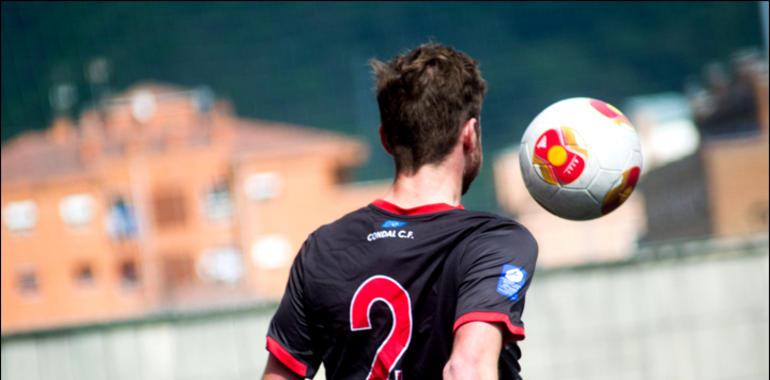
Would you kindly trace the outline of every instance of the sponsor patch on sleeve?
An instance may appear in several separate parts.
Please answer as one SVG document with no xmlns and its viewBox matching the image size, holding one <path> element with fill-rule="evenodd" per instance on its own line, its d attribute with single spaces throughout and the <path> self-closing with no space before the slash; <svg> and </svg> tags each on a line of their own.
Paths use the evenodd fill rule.
<svg viewBox="0 0 770 380">
<path fill-rule="evenodd" d="M 504 264 L 502 268 L 502 272 L 499 278 L 497 286 L 497 292 L 512 301 L 517 301 L 519 298 L 519 293 L 526 281 L 528 273 L 524 268 L 508 264 Z"/>
</svg>

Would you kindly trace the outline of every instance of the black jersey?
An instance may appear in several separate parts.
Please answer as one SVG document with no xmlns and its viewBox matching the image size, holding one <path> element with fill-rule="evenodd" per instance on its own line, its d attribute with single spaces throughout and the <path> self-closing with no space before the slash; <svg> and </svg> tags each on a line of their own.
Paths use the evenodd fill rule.
<svg viewBox="0 0 770 380">
<path fill-rule="evenodd" d="M 312 378 L 323 361 L 328 379 L 439 379 L 452 351 L 453 333 L 462 324 L 473 321 L 498 322 L 506 327 L 506 339 L 499 363 L 501 379 L 518 379 L 520 350 L 515 342 L 524 338 L 525 333 L 522 318 L 525 295 L 534 274 L 538 246 L 531 234 L 517 222 L 493 214 L 469 211 L 444 204 L 429 205 L 405 210 L 380 199 L 371 204 L 318 229 L 308 237 L 294 261 L 285 293 L 268 329 L 267 349 L 289 368 L 299 375 Z"/>
</svg>

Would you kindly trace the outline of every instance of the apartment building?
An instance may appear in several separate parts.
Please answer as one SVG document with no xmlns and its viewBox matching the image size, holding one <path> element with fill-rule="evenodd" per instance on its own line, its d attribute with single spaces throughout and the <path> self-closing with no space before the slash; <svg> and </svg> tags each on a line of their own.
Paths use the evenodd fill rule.
<svg viewBox="0 0 770 380">
<path fill-rule="evenodd" d="M 384 194 L 385 184 L 356 185 L 345 183 L 346 173 L 365 159 L 368 148 L 356 139 L 311 128 L 237 117 L 227 102 L 215 100 L 208 91 L 183 89 L 155 83 L 143 83 L 104 101 L 101 106 L 84 112 L 75 120 L 58 117 L 46 131 L 25 133 L 2 146 L 2 331 L 11 331 L 129 317 L 161 310 L 281 296 L 293 257 L 309 232 Z"/>
</svg>

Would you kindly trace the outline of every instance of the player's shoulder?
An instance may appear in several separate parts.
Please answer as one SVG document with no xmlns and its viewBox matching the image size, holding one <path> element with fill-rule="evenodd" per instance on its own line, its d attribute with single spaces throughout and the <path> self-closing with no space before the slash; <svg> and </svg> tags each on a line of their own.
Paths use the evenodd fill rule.
<svg viewBox="0 0 770 380">
<path fill-rule="evenodd" d="M 320 226 L 308 236 L 308 240 L 313 242 L 314 245 L 327 249 L 334 249 L 335 247 L 348 245 L 353 242 L 361 240 L 356 238 L 367 230 L 371 223 L 371 216 L 368 207 L 364 206 L 350 212 L 329 223 Z"/>
<path fill-rule="evenodd" d="M 477 225 L 473 232 L 469 237 L 468 243 L 468 247 L 475 251 L 514 251 L 518 254 L 523 254 L 530 255 L 536 260 L 538 249 L 537 241 L 531 232 L 523 225 L 510 217 L 499 215 L 494 213 L 477 211 L 468 211 L 464 217 L 470 222 Z"/>
<path fill-rule="evenodd" d="M 521 224 L 515 220 L 509 217 L 490 212 L 466 210 L 464 213 L 457 214 L 459 218 L 463 219 L 463 222 L 478 226 L 475 230 L 475 234 L 485 234 L 493 232 L 516 235 L 518 234 L 531 236 L 531 233 Z"/>
</svg>

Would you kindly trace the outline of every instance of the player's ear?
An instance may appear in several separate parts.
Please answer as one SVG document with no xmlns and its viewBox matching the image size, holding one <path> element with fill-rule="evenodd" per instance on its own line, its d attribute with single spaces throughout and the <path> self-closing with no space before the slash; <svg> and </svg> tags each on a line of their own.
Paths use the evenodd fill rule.
<svg viewBox="0 0 770 380">
<path fill-rule="evenodd" d="M 471 118 L 466 121 L 461 130 L 461 138 L 460 138 L 463 148 L 466 152 L 474 150 L 479 141 L 479 135 L 478 137 L 479 130 L 476 126 L 479 121 L 475 118 Z"/>
<path fill-rule="evenodd" d="M 389 145 L 386 138 L 382 125 L 380 125 L 379 128 L 379 134 L 381 142 L 382 145 L 388 154 L 392 155 L 392 149 Z"/>
</svg>

